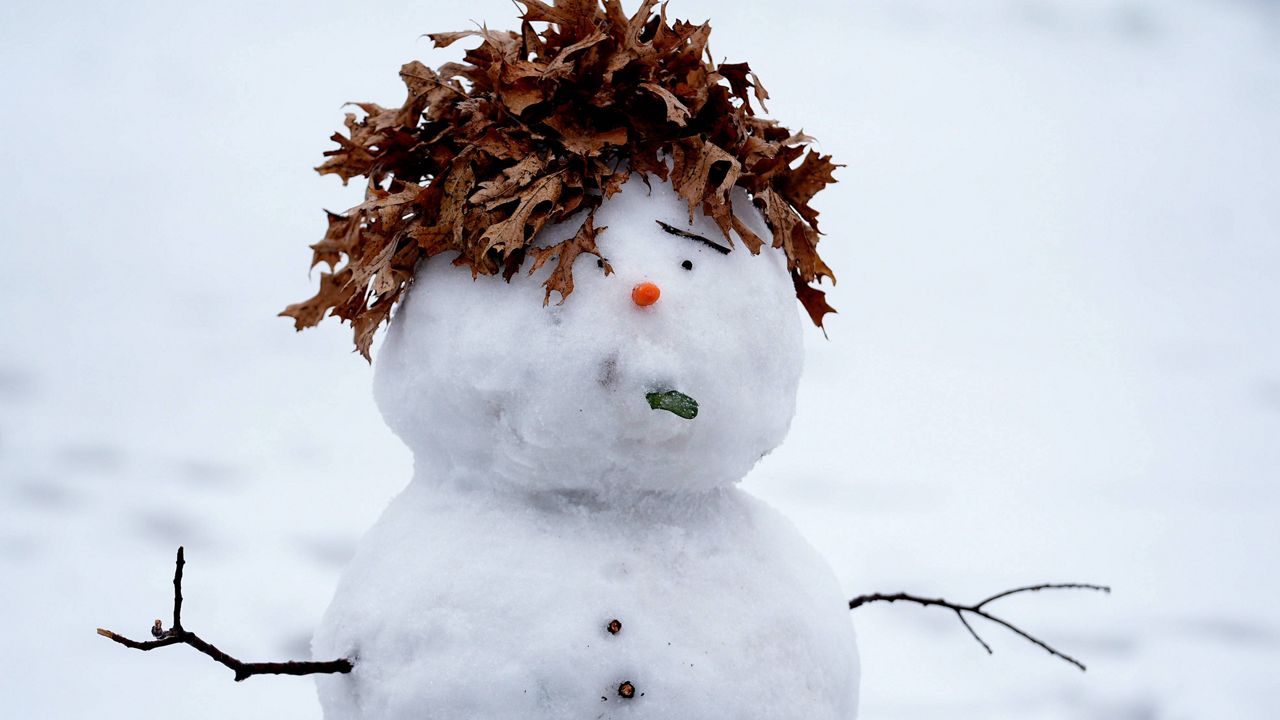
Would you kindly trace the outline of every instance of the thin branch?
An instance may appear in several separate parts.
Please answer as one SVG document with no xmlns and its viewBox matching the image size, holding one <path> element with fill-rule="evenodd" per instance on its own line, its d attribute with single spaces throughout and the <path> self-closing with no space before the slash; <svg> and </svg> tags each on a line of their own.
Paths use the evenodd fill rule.
<svg viewBox="0 0 1280 720">
<path fill-rule="evenodd" d="M 184 553 L 184 548 L 180 546 L 177 552 L 175 574 L 173 582 L 174 588 L 174 604 L 172 625 L 174 630 L 178 631 L 182 631 L 181 618 L 181 610 L 183 599 L 181 591 L 181 586 L 185 562 Z M 160 630 L 161 626 L 158 620 L 154 629 Z"/>
<path fill-rule="evenodd" d="M 995 594 L 973 605 L 963 605 L 936 598 L 926 598 L 906 593 L 876 593 L 858 596 L 850 600 L 848 605 L 851 610 L 873 602 L 909 602 L 924 606 L 940 607 L 952 610 L 972 636 L 992 655 L 993 650 L 978 634 L 966 619 L 964 613 L 970 613 L 1007 629 L 1051 654 L 1085 671 L 1086 667 L 1083 663 L 1051 646 L 1011 623 L 982 609 L 987 605 L 997 600 L 1019 593 L 1061 589 L 1083 589 L 1110 593 L 1110 587 L 1090 584 L 1072 583 L 1044 584 L 1016 588 Z"/>
<path fill-rule="evenodd" d="M 151 632 L 158 639 L 150 641 L 136 641 L 102 628 L 97 628 L 97 633 L 127 647 L 144 651 L 179 644 L 187 644 L 232 670 L 238 682 L 255 675 L 268 674 L 278 674 L 299 676 L 312 674 L 349 673 L 353 668 L 353 661 L 344 658 L 326 661 L 300 661 L 249 663 L 236 659 L 182 626 L 181 621 L 182 594 L 181 587 L 185 562 L 183 547 L 178 547 L 174 580 L 174 603 L 172 627 L 168 630 L 163 629 L 161 620 L 156 619 Z"/>
<path fill-rule="evenodd" d="M 989 655 L 993 654 L 993 650 L 987 642 L 982 638 L 979 635 L 966 619 L 961 611 L 956 610 L 956 616 L 977 642 L 979 642 Z"/>
<path fill-rule="evenodd" d="M 654 220 L 665 232 L 673 235 L 690 239 L 700 242 L 723 254 L 729 254 L 731 249 L 721 245 L 704 236 L 700 235 L 677 228 L 660 220 Z"/>
<path fill-rule="evenodd" d="M 975 608 L 980 608 L 996 600 L 1016 594 L 1027 592 L 1036 592 L 1051 589 L 1085 589 L 1110 593 L 1110 587 L 1090 584 L 1072 583 L 1059 583 L 1055 584 L 1043 584 L 1021 587 L 1001 592 L 991 596 L 976 604 Z"/>
</svg>

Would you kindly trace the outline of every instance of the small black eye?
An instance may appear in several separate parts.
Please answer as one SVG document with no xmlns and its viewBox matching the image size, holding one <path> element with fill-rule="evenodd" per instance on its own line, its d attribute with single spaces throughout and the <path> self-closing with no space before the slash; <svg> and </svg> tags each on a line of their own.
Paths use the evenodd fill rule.
<svg viewBox="0 0 1280 720">
<path fill-rule="evenodd" d="M 692 261 L 686 260 L 681 263 L 682 268 L 686 270 L 692 270 L 693 266 Z"/>
<path fill-rule="evenodd" d="M 604 266 L 604 260 L 602 259 L 598 259 L 597 262 L 597 267 L 599 268 L 603 268 Z"/>
</svg>

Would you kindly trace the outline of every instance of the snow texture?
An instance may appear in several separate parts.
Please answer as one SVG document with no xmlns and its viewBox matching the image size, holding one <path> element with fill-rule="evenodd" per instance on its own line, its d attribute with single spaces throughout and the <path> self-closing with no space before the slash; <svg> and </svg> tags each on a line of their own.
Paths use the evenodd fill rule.
<svg viewBox="0 0 1280 720">
<path fill-rule="evenodd" d="M 787 520 L 732 485 L 783 438 L 793 413 L 802 357 L 799 311 L 782 253 L 769 247 L 756 257 L 740 246 L 727 253 L 663 230 L 657 220 L 726 245 L 713 223 L 699 214 L 690 225 L 686 207 L 668 184 L 635 177 L 597 213 L 601 250 L 615 271 L 607 276 L 591 255 L 578 256 L 573 294 L 561 305 L 543 306 L 542 281 L 551 268 L 512 279 L 479 278 L 443 259 L 426 261 L 379 355 L 375 383 L 379 406 L 395 431 L 415 452 L 415 480 L 381 518 L 350 564 L 314 644 L 315 657 L 355 657 L 353 674 L 318 678 L 326 718 L 426 718 L 854 718 L 859 668 L 849 611 L 831 571 Z M 691 421 L 649 406 L 645 394 L 674 389 L 696 398 L 700 413 Z M 630 289 L 643 281 L 661 287 L 661 299 L 645 308 L 633 303 Z M 736 210 L 763 231 L 758 213 L 741 197 Z M 573 228 L 546 228 L 540 242 L 554 242 Z M 623 699 L 617 690 L 624 681 L 634 683 L 637 696 Z M 615 637 L 604 629 L 614 617 L 624 625 Z"/>
</svg>

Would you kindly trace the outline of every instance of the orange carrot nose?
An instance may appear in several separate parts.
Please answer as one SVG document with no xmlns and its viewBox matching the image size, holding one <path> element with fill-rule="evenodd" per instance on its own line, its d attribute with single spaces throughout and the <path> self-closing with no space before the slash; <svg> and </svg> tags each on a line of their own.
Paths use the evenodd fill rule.
<svg viewBox="0 0 1280 720">
<path fill-rule="evenodd" d="M 631 294 L 633 302 L 637 305 L 643 307 L 649 306 L 657 302 L 661 294 L 661 292 L 658 286 L 649 282 L 642 282 L 634 287 Z"/>
</svg>

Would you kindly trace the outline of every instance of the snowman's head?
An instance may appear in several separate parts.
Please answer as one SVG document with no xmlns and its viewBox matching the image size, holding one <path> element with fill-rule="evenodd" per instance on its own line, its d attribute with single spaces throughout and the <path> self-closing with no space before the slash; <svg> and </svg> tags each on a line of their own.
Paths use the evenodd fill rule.
<svg viewBox="0 0 1280 720">
<path fill-rule="evenodd" d="M 633 178 L 595 213 L 602 259 L 584 253 L 575 260 L 573 293 L 566 303 L 543 305 L 544 282 L 554 263 L 504 282 L 499 276 L 473 276 L 442 257 L 425 261 L 393 321 L 376 364 L 375 393 L 384 417 L 424 466 L 481 482 L 492 480 L 529 488 L 621 493 L 631 490 L 694 490 L 734 483 L 783 439 L 792 416 L 802 359 L 801 322 L 784 252 L 767 247 L 755 257 L 739 242 L 731 249 L 713 222 L 699 214 L 689 223 L 687 206 L 667 183 Z M 577 221 L 543 229 L 537 241 L 546 246 L 573 235 Z M 765 230 L 755 209 L 741 196 L 735 199 L 735 212 L 762 234 Z M 691 409 L 685 397 L 697 402 L 697 416 L 687 419 Z"/>
<path fill-rule="evenodd" d="M 416 61 L 400 68 L 408 94 L 399 108 L 361 102 L 319 172 L 367 180 L 364 202 L 342 214 L 330 213 L 328 231 L 313 247 L 312 264 L 328 264 L 316 295 L 283 310 L 301 330 L 332 316 L 352 324 L 356 348 L 369 359 L 375 331 L 399 308 L 378 362 L 376 392 L 385 418 L 423 462 L 446 466 L 451 476 L 566 490 L 697 489 L 733 483 L 782 439 L 792 414 L 801 354 L 796 298 L 818 326 L 830 309 L 818 284 L 835 276 L 819 256 L 815 195 L 834 180 L 835 163 L 809 146 L 813 139 L 757 114 L 769 95 L 747 63 L 715 62 L 708 48 L 710 24 L 667 20 L 666 5 L 647 0 L 628 18 L 616 2 L 517 2 L 523 6 L 519 33 L 478 30 L 430 35 L 439 48 L 466 38 L 480 43 L 435 71 Z"/>
</svg>

